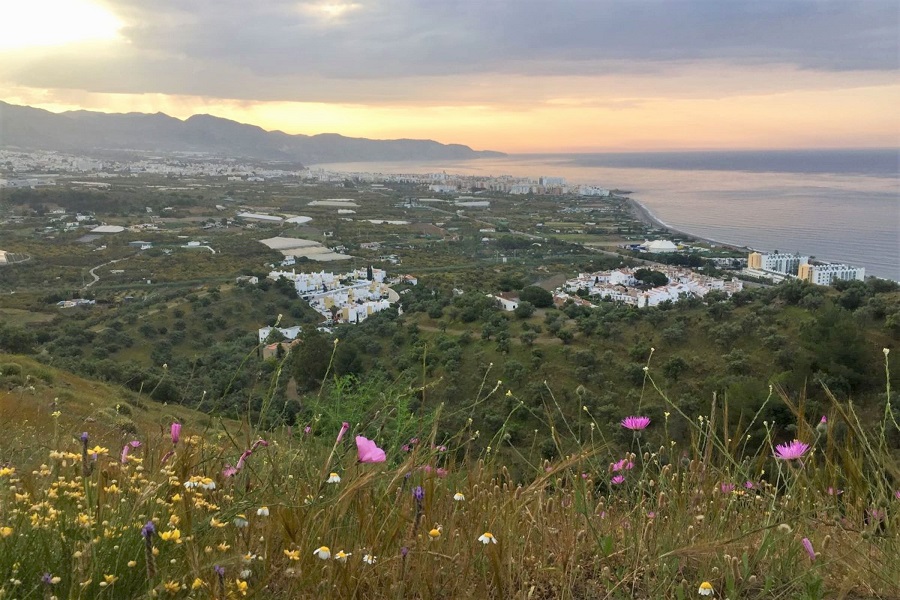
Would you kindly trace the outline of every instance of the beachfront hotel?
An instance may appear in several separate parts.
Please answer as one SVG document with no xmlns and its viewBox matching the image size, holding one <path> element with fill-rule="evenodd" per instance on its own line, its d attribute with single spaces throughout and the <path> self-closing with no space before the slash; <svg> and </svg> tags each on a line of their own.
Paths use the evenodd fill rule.
<svg viewBox="0 0 900 600">
<path fill-rule="evenodd" d="M 759 271 L 776 273 L 782 275 L 798 275 L 800 267 L 809 263 L 809 257 L 796 254 L 768 253 L 751 252 L 748 257 L 748 269 L 754 269 Z"/>
<path fill-rule="evenodd" d="M 806 264 L 800 266 L 798 273 L 798 278 L 818 285 L 830 285 L 837 280 L 864 280 L 865 276 L 865 269 L 862 267 L 854 267 L 843 264 L 832 264 L 816 265 Z"/>
</svg>

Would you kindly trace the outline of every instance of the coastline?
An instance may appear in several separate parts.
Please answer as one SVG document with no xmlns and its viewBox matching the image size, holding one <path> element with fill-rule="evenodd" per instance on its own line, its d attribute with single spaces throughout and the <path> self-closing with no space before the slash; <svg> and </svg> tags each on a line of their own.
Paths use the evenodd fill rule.
<svg viewBox="0 0 900 600">
<path fill-rule="evenodd" d="M 660 219 L 649 209 L 644 205 L 631 197 L 625 197 L 632 214 L 636 219 L 651 227 L 662 229 L 705 243 L 737 250 L 754 251 L 749 247 L 729 243 L 697 235 L 681 229 L 674 228 Z"/>
</svg>

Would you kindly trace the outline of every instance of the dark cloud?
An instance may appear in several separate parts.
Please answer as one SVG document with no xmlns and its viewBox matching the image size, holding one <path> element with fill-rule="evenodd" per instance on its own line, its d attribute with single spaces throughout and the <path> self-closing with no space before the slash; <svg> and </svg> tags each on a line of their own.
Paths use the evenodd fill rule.
<svg viewBox="0 0 900 600">
<path fill-rule="evenodd" d="M 889 71 L 898 69 L 898 3 L 894 0 L 819 1 L 760 0 L 744 2 L 717 0 L 602 1 L 526 0 L 361 0 L 343 12 L 321 10 L 323 4 L 340 5 L 339 1 L 225 0 L 184 2 L 180 0 L 117 0 L 108 6 L 127 24 L 122 33 L 129 41 L 128 50 L 115 56 L 52 57 L 5 75 L 22 84 L 106 91 L 151 92 L 243 98 L 309 100 L 337 97 L 369 100 L 401 96 L 403 80 L 489 74 L 539 76 L 666 71 L 672 64 L 711 61 L 739 66 L 786 65 L 814 71 Z"/>
</svg>

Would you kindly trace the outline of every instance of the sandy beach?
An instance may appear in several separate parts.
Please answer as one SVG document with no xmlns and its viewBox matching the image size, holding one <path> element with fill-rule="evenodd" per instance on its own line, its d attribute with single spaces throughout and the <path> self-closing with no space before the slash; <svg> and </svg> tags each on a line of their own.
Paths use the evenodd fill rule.
<svg viewBox="0 0 900 600">
<path fill-rule="evenodd" d="M 626 198 L 632 214 L 636 219 L 649 226 L 656 228 L 665 229 L 673 233 L 698 241 L 707 243 L 716 246 L 724 247 L 739 250 L 751 251 L 751 249 L 743 246 L 731 244 L 717 240 L 706 238 L 681 230 L 674 228 L 660 220 L 648 209 L 641 203 L 629 197 L 630 198 Z"/>
</svg>

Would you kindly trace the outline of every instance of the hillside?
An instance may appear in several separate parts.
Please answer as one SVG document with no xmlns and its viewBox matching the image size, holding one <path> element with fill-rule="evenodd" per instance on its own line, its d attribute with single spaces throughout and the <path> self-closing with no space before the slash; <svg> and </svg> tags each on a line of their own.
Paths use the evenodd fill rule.
<svg viewBox="0 0 900 600">
<path fill-rule="evenodd" d="M 111 114 L 87 111 L 56 113 L 30 107 L 13 105 L 0 101 L 0 142 L 3 146 L 88 153 L 100 151 L 181 152 L 213 154 L 218 156 L 308 164 L 338 162 L 449 159 L 463 159 L 503 155 L 497 152 L 477 151 L 461 144 L 443 144 L 429 140 L 376 140 L 346 137 L 338 134 L 292 135 L 209 115 L 195 115 L 183 121 L 162 113 L 150 114 L 137 113 Z"/>
</svg>

